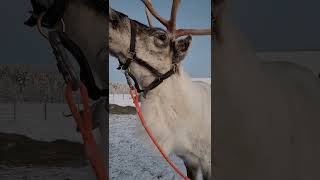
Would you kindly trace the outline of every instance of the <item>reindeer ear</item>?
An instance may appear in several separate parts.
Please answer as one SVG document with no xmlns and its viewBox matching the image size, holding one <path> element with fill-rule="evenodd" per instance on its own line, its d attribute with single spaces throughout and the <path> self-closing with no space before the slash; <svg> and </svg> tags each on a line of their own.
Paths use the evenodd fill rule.
<svg viewBox="0 0 320 180">
<path fill-rule="evenodd" d="M 177 40 L 174 45 L 175 47 L 175 55 L 173 59 L 173 63 L 178 63 L 182 61 L 185 57 L 192 41 L 192 37 L 190 35 L 185 38 Z"/>
</svg>

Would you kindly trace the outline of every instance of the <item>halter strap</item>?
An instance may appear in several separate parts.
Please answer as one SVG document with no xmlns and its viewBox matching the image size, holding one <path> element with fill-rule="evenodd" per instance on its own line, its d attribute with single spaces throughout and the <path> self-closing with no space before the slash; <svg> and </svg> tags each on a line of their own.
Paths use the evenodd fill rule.
<svg viewBox="0 0 320 180">
<path fill-rule="evenodd" d="M 120 70 L 121 69 L 127 71 L 131 79 L 133 79 L 135 87 L 139 93 L 144 92 L 143 96 L 145 97 L 147 93 L 151 90 L 155 88 L 159 85 L 166 79 L 168 78 L 176 72 L 176 69 L 177 65 L 173 63 L 171 69 L 165 73 L 163 74 L 149 64 L 145 61 L 136 56 L 136 50 L 135 52 L 136 42 L 136 38 L 137 32 L 136 23 L 132 20 L 130 20 L 131 31 L 130 34 L 131 35 L 130 40 L 130 45 L 128 53 L 126 59 L 126 63 L 122 63 L 119 59 L 119 67 L 116 69 Z M 142 90 L 139 85 L 137 79 L 128 70 L 129 67 L 132 62 L 134 62 L 147 69 L 154 75 L 155 79 L 155 80 Z"/>
</svg>

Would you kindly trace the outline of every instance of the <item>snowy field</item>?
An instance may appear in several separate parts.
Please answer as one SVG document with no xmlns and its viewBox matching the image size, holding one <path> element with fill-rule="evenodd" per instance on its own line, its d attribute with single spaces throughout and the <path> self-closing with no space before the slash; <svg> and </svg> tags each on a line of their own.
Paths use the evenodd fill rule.
<svg viewBox="0 0 320 180">
<path fill-rule="evenodd" d="M 138 133 L 137 129 L 143 128 L 135 115 L 109 115 L 109 133 L 110 137 L 109 146 L 109 155 L 110 177 L 111 179 L 120 180 L 155 180 L 159 179 L 164 180 L 180 180 L 181 178 L 176 174 L 154 146 L 149 138 L 140 134 L 144 131 Z M 170 157 L 179 168 L 185 172 L 185 168 L 182 161 L 178 158 L 172 155 Z"/>
<path fill-rule="evenodd" d="M 109 104 L 115 104 L 121 106 L 134 106 L 133 102 L 131 98 L 130 94 L 109 94 Z"/>
</svg>

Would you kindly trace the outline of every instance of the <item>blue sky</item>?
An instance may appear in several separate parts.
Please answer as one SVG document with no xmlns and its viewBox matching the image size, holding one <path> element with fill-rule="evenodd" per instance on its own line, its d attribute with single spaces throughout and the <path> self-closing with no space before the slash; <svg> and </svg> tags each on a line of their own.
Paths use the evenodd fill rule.
<svg viewBox="0 0 320 180">
<path fill-rule="evenodd" d="M 193 40 L 189 52 L 184 61 L 183 64 L 185 70 L 190 76 L 195 77 L 211 77 L 211 36 L 193 36 Z M 177 17 L 177 28 L 208 28 L 212 25 L 210 23 L 211 13 L 211 0 L 183 0 L 180 5 Z M 147 24 L 143 3 L 139 0 L 109 0 L 110 7 L 127 15 L 132 19 L 137 20 L 142 23 Z M 170 15 L 172 0 L 152 0 L 153 5 L 162 16 L 168 19 Z M 118 61 L 110 56 L 109 71 L 109 77 L 110 81 L 123 81 L 124 79 L 123 75 L 116 68 L 118 65 Z M 153 18 L 154 25 L 159 27 L 164 28 L 163 26 L 154 19 Z"/>
</svg>

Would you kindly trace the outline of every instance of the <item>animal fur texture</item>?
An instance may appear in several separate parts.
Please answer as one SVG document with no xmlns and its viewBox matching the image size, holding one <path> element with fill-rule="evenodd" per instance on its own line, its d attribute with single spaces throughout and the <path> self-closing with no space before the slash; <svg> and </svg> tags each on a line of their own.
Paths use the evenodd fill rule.
<svg viewBox="0 0 320 180">
<path fill-rule="evenodd" d="M 215 41 L 213 58 L 214 62 L 214 100 L 213 104 L 215 125 L 214 164 L 216 179 L 223 180 L 243 179 L 248 180 L 287 180 L 308 180 L 320 178 L 318 171 L 320 159 L 320 143 L 319 139 L 320 115 L 320 80 L 309 70 L 296 64 L 285 62 L 273 62 L 267 63 L 258 58 L 246 37 L 239 31 L 232 21 L 230 5 L 230 0 L 216 2 L 215 10 L 217 19 L 217 37 Z"/>
<path fill-rule="evenodd" d="M 184 70 L 180 62 L 186 54 L 192 38 L 189 36 L 183 39 L 177 40 L 174 43 L 178 51 L 176 55 L 179 59 L 177 72 L 154 89 L 149 92 L 146 97 L 141 99 L 142 112 L 146 121 L 146 125 L 151 129 L 159 143 L 166 153 L 174 153 L 184 160 L 188 167 L 195 171 L 201 169 L 205 179 L 211 179 L 211 89 L 210 85 L 202 82 L 193 82 Z M 162 73 L 164 73 L 171 69 L 172 65 L 173 50 L 170 44 L 170 38 L 167 32 L 158 28 L 150 28 L 142 24 L 137 22 L 136 55 L 142 59 Z M 109 40 L 110 54 L 116 57 L 123 63 L 125 62 L 130 43 L 130 19 L 121 13 L 109 8 Z M 149 71 L 142 66 L 133 62 L 129 68 L 130 72 L 134 75 L 141 86 L 144 87 L 148 86 L 155 78 Z"/>
</svg>

